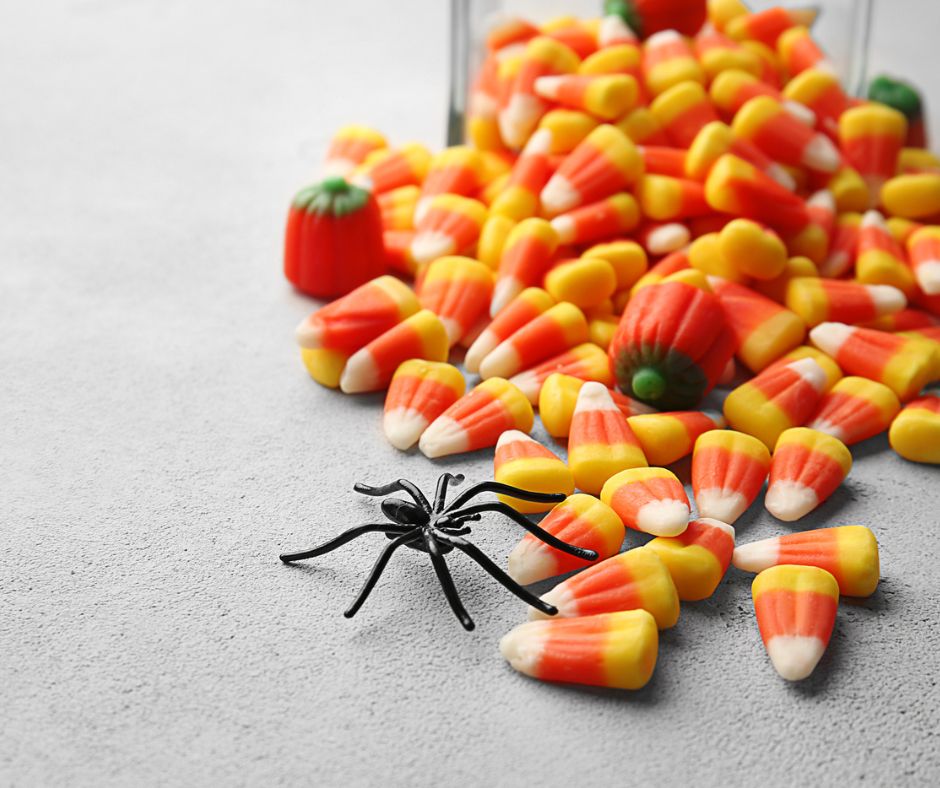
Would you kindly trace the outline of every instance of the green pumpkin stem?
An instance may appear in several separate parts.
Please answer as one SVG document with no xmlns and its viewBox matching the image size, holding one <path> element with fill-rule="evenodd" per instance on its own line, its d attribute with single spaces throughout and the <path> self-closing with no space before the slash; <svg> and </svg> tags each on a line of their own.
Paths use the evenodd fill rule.
<svg viewBox="0 0 940 788">
<path fill-rule="evenodd" d="M 655 401 L 660 399 L 666 391 L 667 383 L 662 373 L 654 367 L 641 367 L 634 372 L 631 383 L 633 391 L 638 398 L 645 401 Z"/>
</svg>

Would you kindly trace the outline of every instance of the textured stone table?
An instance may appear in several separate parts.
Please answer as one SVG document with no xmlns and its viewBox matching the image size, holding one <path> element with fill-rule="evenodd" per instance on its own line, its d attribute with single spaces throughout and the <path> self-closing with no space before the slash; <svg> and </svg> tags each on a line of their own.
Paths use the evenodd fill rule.
<svg viewBox="0 0 940 788">
<path fill-rule="evenodd" d="M 882 542 L 883 583 L 873 599 L 841 606 L 832 645 L 812 680 L 795 687 L 778 680 L 766 659 L 752 614 L 748 577 L 733 571 L 712 600 L 684 607 L 678 627 L 664 633 L 655 679 L 639 694 L 619 694 L 540 684 L 511 672 L 495 650 L 499 636 L 524 617 L 523 607 L 472 564 L 455 557 L 451 564 L 478 631 L 465 634 L 447 608 L 425 556 L 407 551 L 396 558 L 365 608 L 350 622 L 340 616 L 374 559 L 382 539 L 364 539 L 320 562 L 289 569 L 275 559 L 280 549 L 310 544 L 373 515 L 377 504 L 351 495 L 351 482 L 413 478 L 427 488 L 445 467 L 481 480 L 491 473 L 489 452 L 435 464 L 391 450 L 380 434 L 380 397 L 346 397 L 318 388 L 301 370 L 291 330 L 313 304 L 288 290 L 277 271 L 287 199 L 310 175 L 331 130 L 353 119 L 383 127 L 395 140 L 443 138 L 446 12 L 443 2 L 73 2 L 9 6 L 0 29 L 0 485 L 0 783 L 17 785 L 246 784 L 391 785 L 836 784 L 936 784 L 940 777 L 938 691 L 938 471 L 902 462 L 878 439 L 861 449 L 846 487 L 811 518 L 813 524 L 867 523 Z M 886 66 L 933 73 L 938 7 L 906 1 L 879 26 L 875 44 L 897 57 Z M 502 561 L 518 535 L 494 517 L 476 528 L 477 543 Z M 786 531 L 757 506 L 737 524 L 742 541 Z"/>
</svg>

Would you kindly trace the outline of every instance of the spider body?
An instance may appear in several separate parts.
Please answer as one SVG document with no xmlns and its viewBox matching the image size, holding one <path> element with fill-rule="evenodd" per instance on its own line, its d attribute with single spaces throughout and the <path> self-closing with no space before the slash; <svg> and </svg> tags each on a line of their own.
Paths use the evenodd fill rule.
<svg viewBox="0 0 940 788">
<path fill-rule="evenodd" d="M 381 509 L 389 522 L 360 525 L 349 529 L 328 542 L 308 550 L 280 555 L 280 559 L 287 563 L 323 555 L 367 533 L 383 533 L 390 542 L 383 549 L 354 602 L 343 614 L 348 618 L 356 614 L 367 599 L 396 550 L 403 546 L 428 554 L 448 603 L 465 629 L 472 630 L 475 625 L 462 603 L 444 557 L 455 549 L 467 555 L 516 596 L 548 615 L 554 615 L 557 610 L 517 583 L 473 543 L 463 538 L 471 532 L 470 522 L 479 521 L 484 512 L 498 512 L 508 517 L 550 546 L 587 560 L 597 560 L 597 552 L 566 543 L 536 525 L 507 505 L 499 502 L 484 502 L 464 506 L 474 497 L 485 492 L 504 493 L 520 499 L 548 503 L 559 503 L 565 499 L 565 494 L 535 493 L 492 481 L 476 484 L 457 496 L 448 505 L 446 500 L 448 485 L 463 483 L 464 476 L 445 473 L 439 478 L 433 504 L 429 502 L 419 488 L 407 480 L 401 479 L 386 485 L 374 487 L 358 483 L 353 487 L 355 491 L 368 496 L 384 496 L 394 492 L 404 492 L 413 499 L 388 498 L 382 502 Z"/>
</svg>

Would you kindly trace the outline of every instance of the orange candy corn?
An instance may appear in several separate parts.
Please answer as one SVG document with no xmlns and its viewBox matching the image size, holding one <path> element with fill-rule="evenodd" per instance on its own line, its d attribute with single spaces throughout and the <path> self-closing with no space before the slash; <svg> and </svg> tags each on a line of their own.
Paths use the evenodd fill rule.
<svg viewBox="0 0 940 788">
<path fill-rule="evenodd" d="M 522 391 L 533 405 L 538 403 L 541 390 L 546 379 L 553 374 L 559 373 L 577 378 L 584 381 L 590 380 L 602 383 L 606 386 L 613 386 L 613 376 L 610 370 L 606 352 L 598 346 L 590 342 L 585 342 L 548 359 L 539 364 L 513 376 L 510 381 Z"/>
<path fill-rule="evenodd" d="M 659 122 L 647 107 L 638 107 L 618 122 L 616 126 L 636 144 L 663 146 L 668 146 L 670 142 Z"/>
<path fill-rule="evenodd" d="M 657 221 L 679 220 L 712 214 L 712 210 L 706 201 L 702 184 L 696 181 L 660 175 L 644 175 L 637 188 L 637 197 L 644 216 Z"/>
<path fill-rule="evenodd" d="M 549 434 L 557 438 L 568 438 L 572 420 L 579 393 L 586 380 L 557 372 L 550 375 L 544 382 L 539 393 L 538 406 L 543 425 Z M 626 419 L 636 415 L 655 412 L 649 406 L 632 399 L 611 388 L 609 392 L 614 403 Z"/>
<path fill-rule="evenodd" d="M 487 214 L 485 206 L 476 200 L 452 194 L 441 194 L 431 199 L 425 213 L 415 220 L 416 233 L 411 246 L 411 254 L 419 264 L 430 262 L 442 256 L 458 254 L 469 249 L 476 242 Z"/>
<path fill-rule="evenodd" d="M 669 572 L 664 563 L 654 551 L 635 548 L 619 554 L 593 565 L 556 586 L 541 598 L 558 610 L 557 617 L 574 618 L 641 608 L 653 616 L 659 629 L 671 628 L 678 620 L 680 611 L 678 594 Z M 530 607 L 529 618 L 535 620 L 547 618 L 543 613 Z"/>
<path fill-rule="evenodd" d="M 752 583 L 752 594 L 760 633 L 772 663 L 779 675 L 785 679 L 795 681 L 807 678 L 813 671 L 826 649 L 834 626 L 838 602 L 839 590 L 836 580 L 828 571 L 812 566 L 778 565 L 761 572 Z"/>
<path fill-rule="evenodd" d="M 732 427 L 760 439 L 769 448 L 775 445 L 779 436 L 789 428 L 805 424 L 816 411 L 826 384 L 826 375 L 818 363 L 810 358 L 805 358 L 767 369 L 735 389 L 729 394 L 724 403 L 724 415 Z"/>
<path fill-rule="evenodd" d="M 322 174 L 324 178 L 337 176 L 344 177 L 348 175 L 374 151 L 386 148 L 387 144 L 385 137 L 377 131 L 367 127 L 358 125 L 348 125 L 339 129 L 333 137 L 328 147 L 322 167 Z"/>
<path fill-rule="evenodd" d="M 713 79 L 723 71 L 737 69 L 757 75 L 760 71 L 760 62 L 757 55 L 710 25 L 705 25 L 694 38 L 694 50 L 709 79 Z"/>
<path fill-rule="evenodd" d="M 940 396 L 929 394 L 908 403 L 892 423 L 889 434 L 890 445 L 898 454 L 909 461 L 932 464 L 940 464 Z"/>
<path fill-rule="evenodd" d="M 421 306 L 436 313 L 444 325 L 451 347 L 461 340 L 487 310 L 492 295 L 493 279 L 490 269 L 478 261 L 466 257 L 450 256 L 439 258 L 430 264 L 422 281 L 418 296 Z"/>
<path fill-rule="evenodd" d="M 484 379 L 494 377 L 509 377 L 587 340 L 588 334 L 587 322 L 582 311 L 571 303 L 563 302 L 555 305 L 519 329 L 487 355 L 481 362 L 479 372 Z"/>
<path fill-rule="evenodd" d="M 639 224 L 639 210 L 635 199 L 629 194 L 621 193 L 598 202 L 583 206 L 551 219 L 551 226 L 556 232 L 560 242 L 566 244 L 585 244 L 608 239 L 631 232 Z"/>
<path fill-rule="evenodd" d="M 516 223 L 508 217 L 490 212 L 482 227 L 477 244 L 476 256 L 478 260 L 494 271 L 498 269 L 506 241 Z"/>
<path fill-rule="evenodd" d="M 810 339 L 815 346 L 834 359 L 845 372 L 880 382 L 890 387 L 902 402 L 909 400 L 916 396 L 933 377 L 933 361 L 930 349 L 918 340 L 875 330 L 846 325 L 842 323 L 823 323 L 811 330 Z"/>
<path fill-rule="evenodd" d="M 750 141 L 736 136 L 730 127 L 719 121 L 714 121 L 702 127 L 689 146 L 685 156 L 685 176 L 696 180 L 704 181 L 716 161 L 726 154 L 732 154 L 753 165 L 791 192 L 796 188 L 795 181 L 786 168 L 774 161 Z"/>
<path fill-rule="evenodd" d="M 783 95 L 792 102 L 796 102 L 812 111 L 815 115 L 821 129 L 833 138 L 837 137 L 839 116 L 850 107 L 850 102 L 841 85 L 837 76 L 825 70 L 811 68 L 805 70 L 789 81 L 783 89 Z"/>
<path fill-rule="evenodd" d="M 554 305 L 556 301 L 545 291 L 535 286 L 524 290 L 504 307 L 498 313 L 491 323 L 485 328 L 471 345 L 466 354 L 464 363 L 467 370 L 472 373 L 478 373 L 481 361 L 501 343 L 518 330 Z"/>
<path fill-rule="evenodd" d="M 568 460 L 578 488 L 593 494 L 598 494 L 607 480 L 619 472 L 630 468 L 645 467 L 647 462 L 636 438 L 605 385 L 595 382 L 586 382 L 580 389 L 570 426 L 568 450 Z"/>
<path fill-rule="evenodd" d="M 400 365 L 393 376 L 385 399 L 383 429 L 388 440 L 394 447 L 404 451 L 416 444 L 426 427 L 465 393 L 465 381 L 458 369 L 450 364 L 411 358 Z"/>
<path fill-rule="evenodd" d="M 756 97 L 765 96 L 784 103 L 787 110 L 805 124 L 812 127 L 815 123 L 815 115 L 809 108 L 795 102 L 785 102 L 784 97 L 778 89 L 750 73 L 736 69 L 724 71 L 716 76 L 709 89 L 709 94 L 715 106 L 726 116 L 733 117 L 744 104 Z"/>
<path fill-rule="evenodd" d="M 940 295 L 940 227 L 934 226 L 926 226 L 917 230 L 908 238 L 907 247 L 909 254 L 911 267 L 918 285 L 923 292 L 928 295 Z"/>
<path fill-rule="evenodd" d="M 658 630 L 654 617 L 644 610 L 630 610 L 585 617 L 529 621 L 510 631 L 500 640 L 500 652 L 515 670 L 540 680 L 581 684 L 629 690 L 640 689 L 648 683 L 655 668 L 658 649 Z"/>
<path fill-rule="evenodd" d="M 534 84 L 537 95 L 566 107 L 583 110 L 601 119 L 612 120 L 623 116 L 637 103 L 638 87 L 636 80 L 631 76 L 623 74 L 594 75 L 570 74 L 564 75 L 539 77 Z"/>
<path fill-rule="evenodd" d="M 616 514 L 606 505 L 591 495 L 575 494 L 556 506 L 539 524 L 542 529 L 568 544 L 595 551 L 599 561 L 618 553 L 624 538 L 624 528 Z M 514 580 L 525 585 L 590 565 L 590 561 L 561 551 L 545 543 L 532 534 L 528 532 L 508 555 L 508 572 Z"/>
<path fill-rule="evenodd" d="M 732 524 L 738 519 L 756 498 L 767 476 L 772 458 L 767 448 L 762 442 L 747 434 L 730 430 L 715 430 L 702 434 L 696 441 L 693 453 L 691 474 L 694 497 L 700 515 Z"/>
<path fill-rule="evenodd" d="M 550 170 L 543 181 L 535 190 L 537 197 L 551 173 L 560 163 L 559 156 L 569 153 L 588 136 L 599 124 L 596 119 L 584 112 L 559 108 L 549 111 L 541 120 L 537 131 L 542 130 L 548 131 L 551 135 L 551 143 L 549 148 L 550 160 Z M 536 136 L 536 131 L 532 136 Z"/>
<path fill-rule="evenodd" d="M 698 437 L 708 431 L 723 428 L 725 423 L 721 413 L 709 411 L 678 411 L 672 412 L 640 414 L 628 418 L 628 424 L 635 435 L 649 463 L 656 466 L 663 466 L 671 464 L 691 453 Z"/>
<path fill-rule="evenodd" d="M 841 379 L 823 398 L 813 421 L 808 425 L 811 429 L 831 435 L 846 445 L 850 445 L 886 431 L 900 410 L 900 404 L 894 392 L 883 384 L 862 377 L 850 376 Z"/>
<path fill-rule="evenodd" d="M 397 149 L 381 149 L 371 152 L 353 174 L 350 181 L 378 195 L 409 185 L 420 185 L 424 180 L 428 172 L 432 156 L 425 147 L 418 143 L 408 143 Z"/>
<path fill-rule="evenodd" d="M 540 128 L 533 133 L 516 161 L 502 190 L 493 201 L 490 208 L 492 214 L 506 216 L 516 221 L 535 216 L 539 207 L 539 194 L 551 176 L 553 170 L 550 155 L 552 151 L 553 135 L 552 131 L 546 128 Z"/>
<path fill-rule="evenodd" d="M 474 196 L 484 183 L 485 160 L 479 151 L 467 146 L 454 146 L 445 148 L 433 156 L 428 166 L 428 170 L 422 185 L 422 196 L 417 208 L 416 218 L 420 219 L 429 208 L 432 200 L 443 193 L 467 197 Z"/>
<path fill-rule="evenodd" d="M 722 306 L 727 321 L 737 340 L 737 356 L 751 371 L 758 372 L 783 355 L 801 344 L 805 336 L 805 326 L 798 316 L 767 298 L 742 285 L 715 277 L 710 277 L 709 281 Z"/>
<path fill-rule="evenodd" d="M 419 187 L 414 185 L 406 185 L 375 196 L 381 213 L 383 230 L 388 231 L 396 231 L 413 230 L 414 224 L 414 214 L 420 191 Z"/>
<path fill-rule="evenodd" d="M 558 245 L 558 235 L 552 225 L 540 218 L 528 218 L 520 222 L 510 231 L 506 239 L 499 265 L 496 282 L 490 307 L 490 314 L 494 317 L 527 287 L 541 284 L 544 274 L 548 270 Z"/>
<path fill-rule="evenodd" d="M 744 571 L 759 573 L 771 567 L 781 565 L 812 566 L 829 572 L 835 579 L 842 595 L 854 597 L 867 597 L 875 592 L 880 578 L 879 550 L 875 536 L 869 528 L 857 525 L 818 529 L 766 539 L 740 546 L 735 549 L 733 559 L 734 566 Z"/>
<path fill-rule="evenodd" d="M 776 46 L 779 38 L 785 31 L 797 25 L 811 26 L 817 12 L 812 9 L 787 9 L 776 6 L 759 12 L 742 14 L 728 20 L 724 30 L 732 39 L 758 41 L 772 48 Z"/>
<path fill-rule="evenodd" d="M 857 282 L 809 277 L 795 277 L 788 282 L 786 293 L 786 304 L 810 327 L 829 321 L 853 324 L 871 321 L 878 317 L 900 311 L 906 304 L 906 298 L 901 291 L 888 285 L 865 285 Z"/>
<path fill-rule="evenodd" d="M 838 487 L 846 477 L 852 465 L 851 454 L 843 443 L 830 435 L 808 428 L 798 427 L 787 430 L 781 434 L 774 449 L 765 501 L 766 509 L 778 519 L 790 522 L 800 519 L 826 500 Z"/>
<path fill-rule="evenodd" d="M 686 40 L 675 30 L 663 30 L 652 35 L 644 41 L 642 68 L 645 84 L 652 95 L 659 95 L 674 85 L 686 81 L 692 81 L 704 84 L 706 79 L 705 73 Z"/>
<path fill-rule="evenodd" d="M 658 536 L 677 536 L 685 530 L 689 521 L 690 510 L 688 498 L 681 483 L 673 473 L 664 468 L 640 467 L 622 471 L 609 478 L 603 486 L 600 497 L 602 501 L 610 506 L 619 516 L 625 527 Z"/>
<path fill-rule="evenodd" d="M 540 197 L 543 210 L 550 216 L 561 214 L 583 205 L 595 202 L 622 190 L 635 182 L 641 173 L 643 164 L 640 154 L 633 142 L 615 126 L 606 124 L 597 127 L 567 156 L 542 190 Z"/>
<path fill-rule="evenodd" d="M 302 348 L 332 350 L 352 354 L 420 309 L 416 296 L 408 286 L 392 276 L 381 276 L 365 284 L 313 313 L 302 321 L 296 329 L 296 339 Z"/>
<path fill-rule="evenodd" d="M 517 430 L 508 430 L 502 434 L 497 442 L 494 461 L 494 479 L 498 482 L 533 492 L 562 493 L 570 496 L 574 491 L 574 481 L 571 472 L 562 460 L 548 449 L 524 433 Z M 539 513 L 550 509 L 555 505 L 528 501 L 500 494 L 498 499 L 522 513 Z"/>
<path fill-rule="evenodd" d="M 417 273 L 419 266 L 411 253 L 411 247 L 415 234 L 414 230 L 385 230 L 383 234 L 383 243 L 385 250 L 385 261 L 389 270 L 413 278 Z"/>
<path fill-rule="evenodd" d="M 681 178 L 685 176 L 685 168 L 686 152 L 678 148 L 649 145 L 639 145 L 638 149 L 643 160 L 643 170 L 645 175 L 654 174 Z"/>
<path fill-rule="evenodd" d="M 657 554 L 669 570 L 680 599 L 684 601 L 699 601 L 712 595 L 724 576 L 731 562 L 735 543 L 735 532 L 733 527 L 718 520 L 703 517 L 690 522 L 683 533 L 674 537 L 656 537 L 643 547 Z"/>
<path fill-rule="evenodd" d="M 818 270 L 822 276 L 832 278 L 840 277 L 849 272 L 854 265 L 862 217 L 859 213 L 848 212 L 840 214 L 837 220 L 827 257 Z"/>
<path fill-rule="evenodd" d="M 840 147 L 846 163 L 860 174 L 868 186 L 872 201 L 877 201 L 882 185 L 895 174 L 899 154 L 904 144 L 907 132 L 907 121 L 901 112 L 880 103 L 868 103 L 845 110 L 839 118 L 838 129 Z"/>
<path fill-rule="evenodd" d="M 865 213 L 859 226 L 857 241 L 856 278 L 861 282 L 868 284 L 885 284 L 895 286 L 910 297 L 915 288 L 914 276 L 905 259 L 904 250 L 891 234 L 881 214 L 873 210 Z"/>
<path fill-rule="evenodd" d="M 447 360 L 449 346 L 445 326 L 431 310 L 423 309 L 387 331 L 356 352 L 348 359 L 340 380 L 340 388 L 345 393 L 357 393 L 381 390 L 387 388 L 396 370 L 401 363 L 410 359 L 423 359 L 442 362 Z"/>
<path fill-rule="evenodd" d="M 793 361 L 805 358 L 811 358 L 818 364 L 823 371 L 825 378 L 823 391 L 828 392 L 842 377 L 842 371 L 832 358 L 814 347 L 807 345 L 801 345 L 783 356 L 765 369 L 769 370 L 783 366 Z"/>
<path fill-rule="evenodd" d="M 800 25 L 789 28 L 783 32 L 777 40 L 777 49 L 784 67 L 790 76 L 795 76 L 809 69 L 814 68 L 823 71 L 834 72 L 834 68 L 812 37 L 807 27 Z"/>
<path fill-rule="evenodd" d="M 671 144 L 680 148 L 688 148 L 702 128 L 712 122 L 718 121 L 718 116 L 708 95 L 700 83 L 692 81 L 684 81 L 673 86 L 656 97 L 650 106 L 650 111 L 656 119 Z"/>
<path fill-rule="evenodd" d="M 430 459 L 495 446 L 499 437 L 505 430 L 517 429 L 527 433 L 532 429 L 534 418 L 532 408 L 527 399 L 508 381 L 498 378 L 492 378 L 481 383 L 450 406 L 424 431 L 419 442 L 419 450 Z"/>
</svg>

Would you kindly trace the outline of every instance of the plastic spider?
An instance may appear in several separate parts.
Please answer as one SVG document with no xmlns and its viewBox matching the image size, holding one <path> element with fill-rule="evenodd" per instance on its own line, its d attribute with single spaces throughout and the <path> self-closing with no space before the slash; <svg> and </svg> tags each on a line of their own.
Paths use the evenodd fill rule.
<svg viewBox="0 0 940 788">
<path fill-rule="evenodd" d="M 356 482 L 354 490 L 362 494 L 377 497 L 400 491 L 409 494 L 413 502 L 395 498 L 384 499 L 380 507 L 390 522 L 365 524 L 351 528 L 333 539 L 309 550 L 280 555 L 280 560 L 289 563 L 326 554 L 366 533 L 379 532 L 392 540 L 381 553 L 356 598 L 343 615 L 349 619 L 358 612 L 377 583 L 394 552 L 402 545 L 428 554 L 449 605 L 465 629 L 473 630 L 475 625 L 462 603 L 444 557 L 455 548 L 470 557 L 506 588 L 528 604 L 549 615 L 557 614 L 557 610 L 517 583 L 481 550 L 463 537 L 472 532 L 468 522 L 480 520 L 483 512 L 497 512 L 506 516 L 548 545 L 569 554 L 591 561 L 599 557 L 595 551 L 568 544 L 536 525 L 506 504 L 493 501 L 464 506 L 475 496 L 487 492 L 505 494 L 532 502 L 557 503 L 565 499 L 566 495 L 531 492 L 493 481 L 480 482 L 459 494 L 445 507 L 448 484 L 463 483 L 464 476 L 445 473 L 439 477 L 433 506 L 418 487 L 408 480 L 400 479 L 378 488 Z"/>
</svg>

